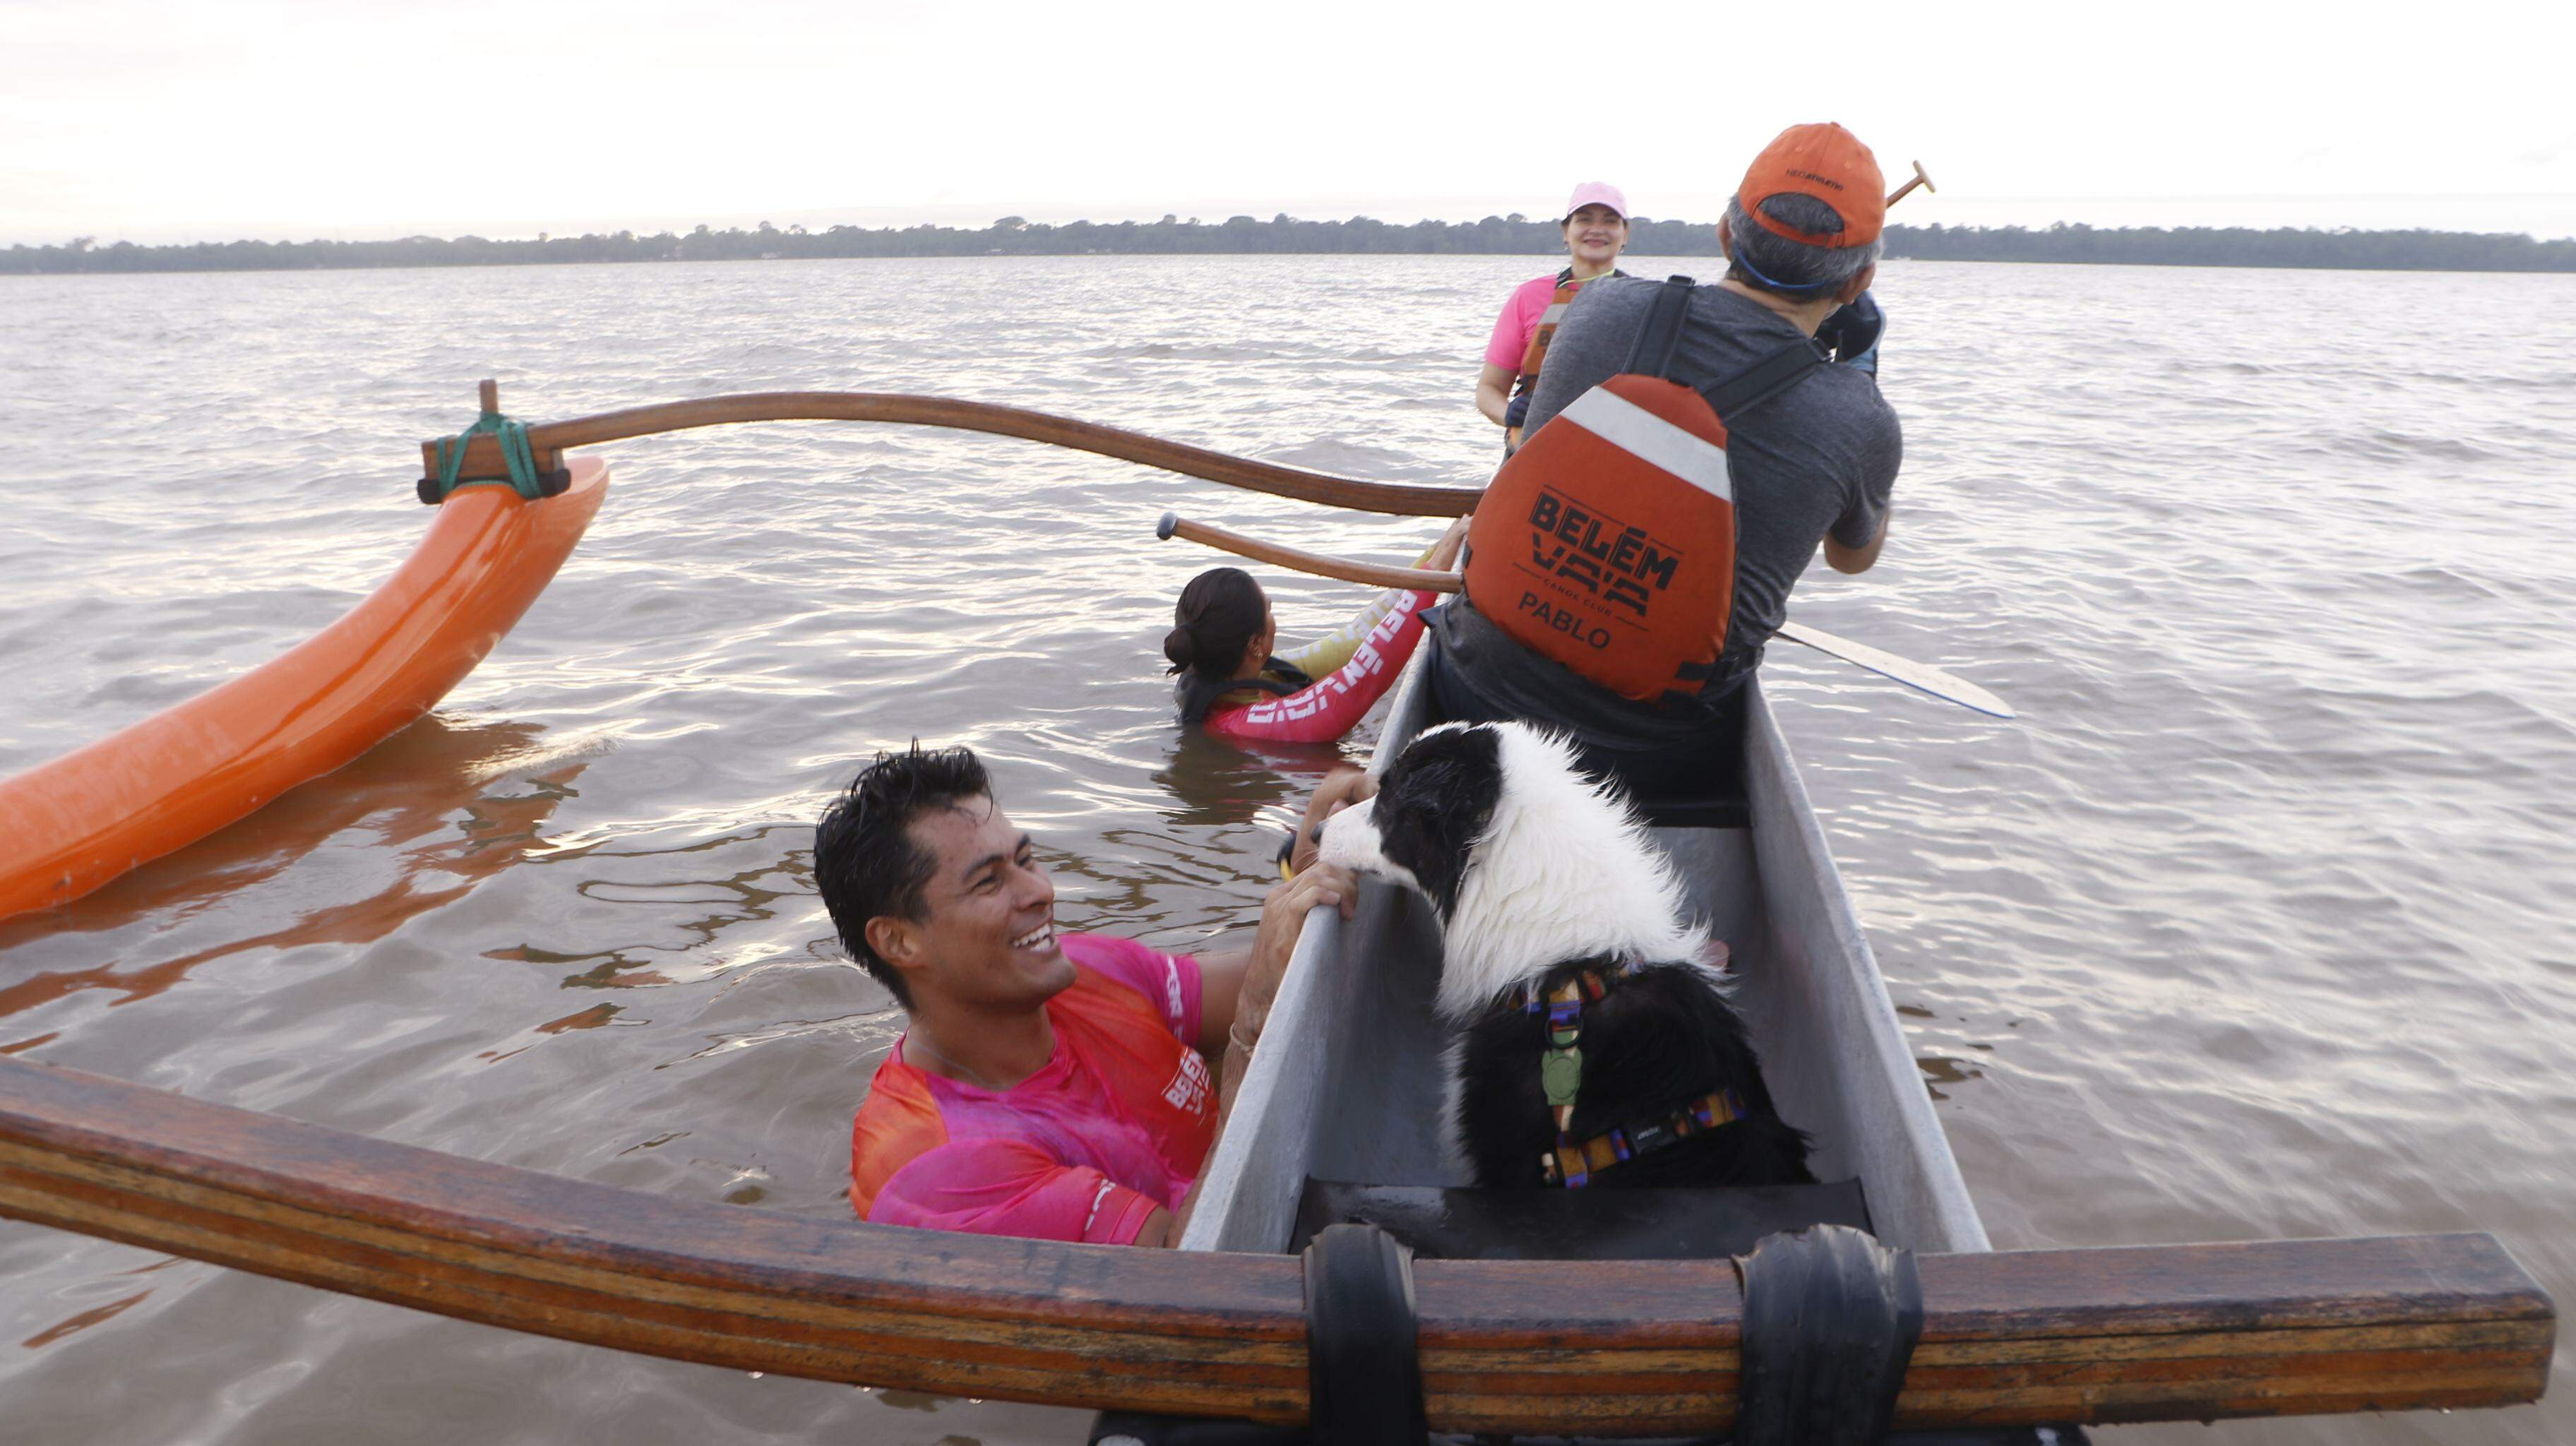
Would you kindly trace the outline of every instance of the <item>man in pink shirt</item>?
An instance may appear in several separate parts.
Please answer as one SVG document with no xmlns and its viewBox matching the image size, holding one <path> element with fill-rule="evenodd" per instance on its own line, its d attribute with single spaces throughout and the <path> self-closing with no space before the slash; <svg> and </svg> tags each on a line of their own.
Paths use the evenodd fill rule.
<svg viewBox="0 0 2576 1446">
<path fill-rule="evenodd" d="M 1555 323 L 1586 282 L 1607 275 L 1620 275 L 1614 264 L 1629 240 L 1628 206 L 1620 189 L 1597 180 L 1576 186 L 1560 224 L 1571 265 L 1550 276 L 1536 277 L 1517 288 L 1502 309 L 1490 336 L 1476 390 L 1477 406 L 1487 419 L 1507 429 L 1506 454 L 1518 446 L 1521 420 L 1533 391 Z"/>
<path fill-rule="evenodd" d="M 907 1009 L 909 1029 L 879 1068 L 853 1123 L 852 1205 L 870 1222 L 1102 1243 L 1165 1245 L 1178 1239 L 1192 1184 L 1231 1104 L 1309 909 L 1323 904 L 1349 910 L 1356 888 L 1348 873 L 1318 865 L 1271 889 L 1251 948 L 1190 957 L 1100 935 L 1057 936 L 1052 885 L 1029 840 L 998 808 L 982 763 L 965 749 L 882 754 L 827 811 L 817 830 L 814 876 L 845 947 Z M 1309 812 L 1310 824 L 1360 786 L 1356 769 L 1328 777 Z"/>
</svg>

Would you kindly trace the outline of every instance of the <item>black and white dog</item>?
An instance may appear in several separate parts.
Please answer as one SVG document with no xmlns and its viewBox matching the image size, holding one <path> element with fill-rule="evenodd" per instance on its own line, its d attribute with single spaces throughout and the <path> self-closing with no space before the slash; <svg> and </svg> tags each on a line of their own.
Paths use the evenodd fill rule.
<svg viewBox="0 0 2576 1446">
<path fill-rule="evenodd" d="M 1322 831 L 1322 860 L 1414 887 L 1430 900 L 1444 931 L 1444 963 L 1435 1006 L 1461 1032 L 1453 1056 L 1452 1130 L 1476 1184 L 1489 1187 L 1773 1184 L 1809 1182 L 1807 1137 L 1778 1118 L 1704 927 L 1685 919 L 1681 880 L 1618 791 L 1583 774 L 1566 739 L 1525 724 L 1444 725 L 1424 732 L 1387 768 L 1376 796 L 1331 818 Z"/>
</svg>

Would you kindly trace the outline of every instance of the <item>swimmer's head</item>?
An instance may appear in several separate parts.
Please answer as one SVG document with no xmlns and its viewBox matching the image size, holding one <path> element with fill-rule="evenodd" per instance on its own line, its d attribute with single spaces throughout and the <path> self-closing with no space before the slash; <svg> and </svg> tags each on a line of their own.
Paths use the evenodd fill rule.
<svg viewBox="0 0 2576 1446">
<path fill-rule="evenodd" d="M 1221 567 L 1201 573 L 1184 588 L 1176 608 L 1175 625 L 1163 642 L 1171 673 L 1194 671 L 1213 680 L 1230 680 L 1259 670 L 1275 638 L 1275 624 L 1264 592 L 1250 576 L 1239 568 Z"/>
<path fill-rule="evenodd" d="M 1052 932 L 1053 889 L 1026 836 L 1000 812 L 983 762 L 965 747 L 922 750 L 917 744 L 899 754 L 880 754 L 827 809 L 818 825 L 813 864 L 815 883 L 845 949 L 908 1010 L 916 1004 L 916 985 L 947 997 L 1008 1005 L 1046 997 L 1072 982 Z"/>
</svg>

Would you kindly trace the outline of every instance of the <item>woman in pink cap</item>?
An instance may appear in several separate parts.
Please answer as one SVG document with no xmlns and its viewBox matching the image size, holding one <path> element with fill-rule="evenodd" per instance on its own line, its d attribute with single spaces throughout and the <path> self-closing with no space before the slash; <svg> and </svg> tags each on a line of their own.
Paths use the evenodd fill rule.
<svg viewBox="0 0 2576 1446">
<path fill-rule="evenodd" d="M 1516 289 L 1500 313 L 1489 340 L 1476 390 L 1477 409 L 1492 422 L 1506 428 L 1506 456 L 1519 445 L 1521 421 L 1540 372 L 1548 342 L 1565 307 L 1586 282 L 1607 275 L 1622 275 L 1614 267 L 1629 238 L 1628 207 L 1621 190 L 1605 182 L 1591 181 L 1576 186 L 1560 225 L 1571 265 L 1553 275 L 1535 278 Z"/>
</svg>

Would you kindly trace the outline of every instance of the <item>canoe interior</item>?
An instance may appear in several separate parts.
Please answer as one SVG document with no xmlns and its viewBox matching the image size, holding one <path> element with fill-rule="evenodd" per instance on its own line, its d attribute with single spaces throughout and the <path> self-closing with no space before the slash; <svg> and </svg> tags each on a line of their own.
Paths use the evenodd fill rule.
<svg viewBox="0 0 2576 1446">
<path fill-rule="evenodd" d="M 1982 1251 L 1990 1248 L 1786 746 L 1758 692 L 1746 729 L 1750 828 L 1655 830 L 1680 864 L 1695 906 L 1732 948 L 1738 995 L 1783 1117 L 1814 1135 L 1819 1179 L 1860 1178 L 1882 1240 L 1922 1252 Z M 1287 1247 L 1306 1178 L 1458 1188 L 1467 1182 L 1445 1143 L 1443 1055 L 1450 1036 L 1432 1012 L 1440 933 L 1425 901 L 1406 889 L 1368 885 L 1352 922 L 1322 916 L 1304 934 L 1265 1037 L 1283 1042 L 1258 1052 L 1206 1176 L 1182 1248 L 1270 1253 Z M 1396 695 L 1373 767 L 1382 767 L 1428 720 L 1428 695 L 1419 658 Z"/>
</svg>

